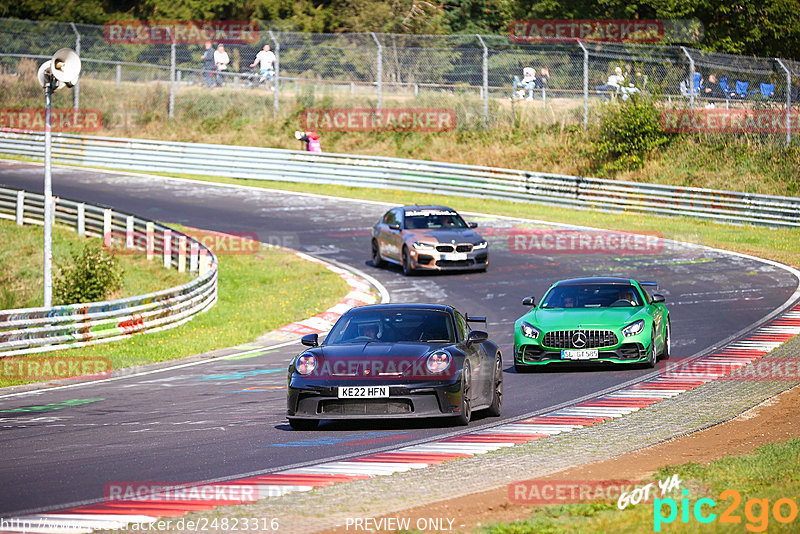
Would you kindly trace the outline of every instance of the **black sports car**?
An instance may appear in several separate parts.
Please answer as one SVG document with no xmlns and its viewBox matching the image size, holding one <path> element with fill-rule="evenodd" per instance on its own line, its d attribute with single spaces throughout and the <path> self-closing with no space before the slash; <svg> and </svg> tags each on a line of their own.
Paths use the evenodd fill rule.
<svg viewBox="0 0 800 534">
<path fill-rule="evenodd" d="M 316 333 L 303 336 L 302 344 L 311 347 L 289 362 L 287 419 L 294 429 L 314 429 L 320 420 L 344 419 L 448 417 L 458 424 L 467 425 L 474 410 L 486 410 L 489 416 L 500 416 L 502 409 L 503 381 L 501 352 L 484 331 L 470 330 L 467 323 L 486 319 L 465 316 L 451 306 L 423 304 L 385 304 L 354 308 L 342 315 L 320 346 Z"/>
</svg>

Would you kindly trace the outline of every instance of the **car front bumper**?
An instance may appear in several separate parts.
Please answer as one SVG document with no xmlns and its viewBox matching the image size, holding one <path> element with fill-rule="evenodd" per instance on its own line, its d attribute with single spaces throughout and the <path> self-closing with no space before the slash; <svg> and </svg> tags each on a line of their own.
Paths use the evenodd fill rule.
<svg viewBox="0 0 800 534">
<path fill-rule="evenodd" d="M 412 247 L 409 251 L 410 260 L 412 268 L 420 270 L 451 271 L 449 270 L 467 270 L 484 269 L 488 267 L 489 263 L 488 249 L 481 249 L 462 254 L 461 259 L 454 260 L 450 259 L 446 259 L 451 253 L 444 253 L 433 250 L 417 250 Z"/>
<path fill-rule="evenodd" d="M 339 384 L 306 382 L 301 378 L 295 377 L 290 380 L 287 401 L 287 416 L 300 419 L 367 419 L 441 417 L 458 415 L 461 404 L 461 387 L 460 378 L 445 383 L 393 384 L 347 382 Z M 389 397 L 379 398 L 338 399 L 338 387 L 362 386 L 389 385 Z"/>
<path fill-rule="evenodd" d="M 520 366 L 571 365 L 581 365 L 597 363 L 626 364 L 639 364 L 647 362 L 650 356 L 650 345 L 639 342 L 631 342 L 627 341 L 616 347 L 598 348 L 598 358 L 579 360 L 562 358 L 561 349 L 554 349 L 532 344 L 514 345 L 514 359 L 515 365 Z"/>
</svg>

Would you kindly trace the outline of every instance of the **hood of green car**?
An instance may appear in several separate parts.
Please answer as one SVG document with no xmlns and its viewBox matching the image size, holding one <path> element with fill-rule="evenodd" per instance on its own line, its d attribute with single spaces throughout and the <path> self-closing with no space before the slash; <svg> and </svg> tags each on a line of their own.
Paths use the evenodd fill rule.
<svg viewBox="0 0 800 534">
<path fill-rule="evenodd" d="M 592 328 L 615 329 L 625 326 L 636 320 L 646 317 L 643 307 L 619 307 L 617 308 L 589 308 L 567 309 L 560 308 L 546 309 L 537 308 L 525 315 L 522 319 L 543 331 L 566 330 L 581 328 Z"/>
</svg>

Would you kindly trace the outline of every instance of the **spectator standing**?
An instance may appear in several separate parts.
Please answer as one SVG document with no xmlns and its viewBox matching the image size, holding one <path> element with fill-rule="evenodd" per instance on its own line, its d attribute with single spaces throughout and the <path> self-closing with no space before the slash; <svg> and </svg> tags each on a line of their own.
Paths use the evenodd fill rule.
<svg viewBox="0 0 800 534">
<path fill-rule="evenodd" d="M 202 58 L 203 68 L 202 73 L 204 80 L 205 78 L 207 88 L 212 87 L 212 78 L 214 74 L 215 64 L 214 57 L 215 53 L 213 49 L 211 41 L 205 41 L 205 50 Z"/>
<path fill-rule="evenodd" d="M 271 52 L 270 45 L 265 44 L 262 50 L 258 52 L 254 61 L 250 66 L 251 68 L 260 65 L 260 73 L 265 82 L 267 90 L 271 90 L 275 72 L 274 67 L 276 59 L 274 52 Z"/>
<path fill-rule="evenodd" d="M 550 80 L 549 70 L 546 68 L 541 68 L 539 76 L 537 80 L 537 87 L 543 89 L 547 89 L 549 85 L 549 78 Z"/>
<path fill-rule="evenodd" d="M 295 131 L 295 138 L 303 143 L 304 149 L 310 152 L 322 152 L 320 140 L 320 136 L 316 132 L 310 131 L 305 132 L 303 131 Z"/>
<path fill-rule="evenodd" d="M 523 96 L 526 89 L 528 92 L 528 96 L 526 100 L 531 101 L 533 100 L 533 91 L 536 86 L 536 72 L 534 68 L 530 67 L 525 67 L 523 70 L 523 78 L 520 83 L 520 87 L 522 88 L 522 94 Z"/>
<path fill-rule="evenodd" d="M 216 85 L 219 86 L 221 85 L 221 78 L 219 73 L 223 71 L 227 70 L 230 59 L 227 53 L 224 48 L 224 44 L 220 43 L 217 48 L 213 55 L 217 74 L 216 77 Z"/>
</svg>

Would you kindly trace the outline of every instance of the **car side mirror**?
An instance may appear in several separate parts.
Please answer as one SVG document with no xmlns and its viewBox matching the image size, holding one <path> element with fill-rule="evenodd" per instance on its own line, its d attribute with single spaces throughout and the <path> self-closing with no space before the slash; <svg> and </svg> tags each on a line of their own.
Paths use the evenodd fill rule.
<svg viewBox="0 0 800 534">
<path fill-rule="evenodd" d="M 387 226 L 392 230 L 400 230 L 400 224 L 398 223 L 391 223 Z"/>
<path fill-rule="evenodd" d="M 476 222 L 469 222 L 468 225 L 469 228 L 473 229 L 478 227 L 478 223 Z"/>
<path fill-rule="evenodd" d="M 306 346 L 313 347 L 318 347 L 318 335 L 319 334 L 315 333 L 304 335 L 301 339 L 301 344 Z"/>
<path fill-rule="evenodd" d="M 653 303 L 663 303 L 665 302 L 665 298 L 664 295 L 658 294 L 653 294 L 652 299 L 653 297 Z"/>
<path fill-rule="evenodd" d="M 529 296 L 522 299 L 522 305 L 527 306 L 535 306 L 535 297 L 533 296 Z"/>
<path fill-rule="evenodd" d="M 473 330 L 469 332 L 467 339 L 467 344 L 471 344 L 484 342 L 484 341 L 488 340 L 488 333 L 484 331 L 477 330 Z"/>
</svg>

